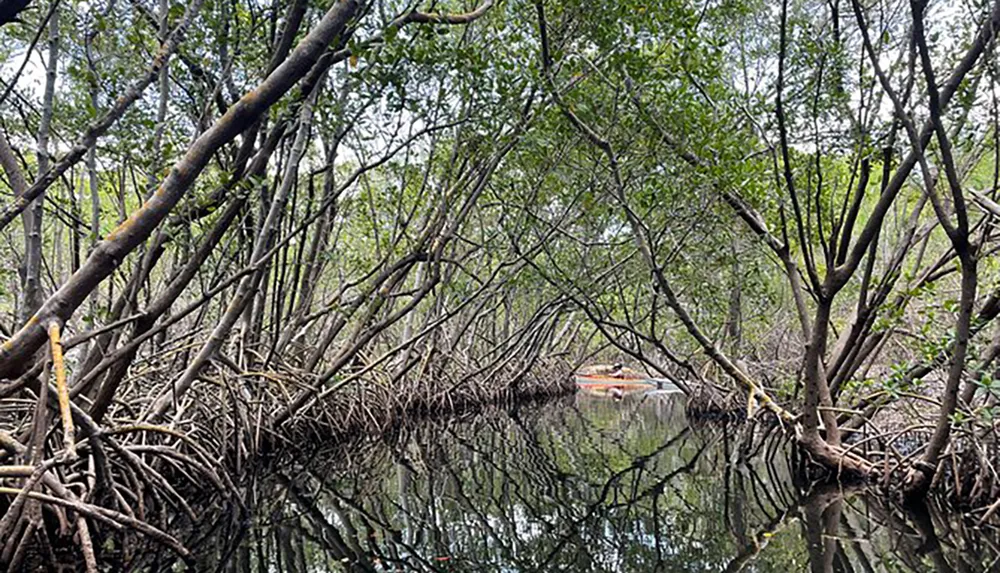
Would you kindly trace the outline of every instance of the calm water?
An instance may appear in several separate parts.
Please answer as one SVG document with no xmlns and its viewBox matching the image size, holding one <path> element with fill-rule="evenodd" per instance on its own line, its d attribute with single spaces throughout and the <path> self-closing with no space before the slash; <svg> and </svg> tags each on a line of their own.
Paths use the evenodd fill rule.
<svg viewBox="0 0 1000 573">
<path fill-rule="evenodd" d="M 754 464 L 734 464 L 739 427 L 687 424 L 682 399 L 668 395 L 648 395 L 615 402 L 581 395 L 507 412 L 491 411 L 462 419 L 425 423 L 396 437 L 338 449 L 321 449 L 312 459 L 285 466 L 259 479 L 255 516 L 240 529 L 228 525 L 193 534 L 187 543 L 201 552 L 199 570 L 314 572 L 331 571 L 569 571 L 578 572 L 718 571 L 997 571 L 996 531 L 981 533 L 932 513 L 908 513 L 878 504 L 862 495 L 829 489 L 805 493 L 797 490 L 789 476 L 783 443 L 752 443 Z"/>
</svg>

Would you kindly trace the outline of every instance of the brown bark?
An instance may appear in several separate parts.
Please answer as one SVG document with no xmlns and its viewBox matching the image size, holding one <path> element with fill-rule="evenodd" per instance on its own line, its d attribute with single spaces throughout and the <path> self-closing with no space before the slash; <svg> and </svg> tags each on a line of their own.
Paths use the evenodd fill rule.
<svg viewBox="0 0 1000 573">
<path fill-rule="evenodd" d="M 57 292 L 52 295 L 26 325 L 0 348 L 0 377 L 10 377 L 26 367 L 26 359 L 45 342 L 44 323 L 54 318 L 66 321 L 90 292 L 100 284 L 140 242 L 148 237 L 187 191 L 216 151 L 234 138 L 259 117 L 309 71 L 334 39 L 343 32 L 347 23 L 359 8 L 358 0 L 341 0 L 334 4 L 327 13 L 284 62 L 253 90 L 246 94 L 194 142 L 182 158 L 176 163 L 158 189 L 144 204 L 96 247 L 86 262 Z"/>
<path fill-rule="evenodd" d="M 250 190 L 242 182 L 244 177 L 234 177 L 231 181 L 231 187 L 241 186 L 245 188 L 234 197 L 211 229 L 177 274 L 171 279 L 166 289 L 161 293 L 145 308 L 133 327 L 130 342 L 137 340 L 150 330 L 169 309 L 196 275 L 199 269 L 219 243 L 245 206 Z M 117 359 L 104 379 L 91 407 L 90 414 L 98 423 L 103 419 L 119 385 L 139 350 L 138 345 L 133 346 Z M 280 125 L 273 128 L 261 150 L 257 153 L 247 171 L 246 178 L 250 179 L 261 176 L 264 172 L 271 155 L 285 129 Z M 81 386 L 94 379 L 91 375 L 81 381 Z M 74 388 L 75 392 L 84 388 Z"/>
<path fill-rule="evenodd" d="M 27 320 L 40 306 L 44 297 L 44 291 L 41 283 L 42 261 L 44 201 L 45 197 L 43 193 L 31 201 L 29 208 L 23 215 L 25 234 L 25 259 L 23 283 L 23 302 L 20 319 L 18 325 L 23 325 Z M 36 141 L 38 171 L 43 172 L 49 168 L 49 143 L 55 94 L 55 85 L 58 73 L 60 25 L 58 8 L 54 8 L 49 23 L 49 33 L 45 80 L 41 114 Z M 30 194 L 30 187 L 24 195 Z"/>
<path fill-rule="evenodd" d="M 211 357 L 218 351 L 236 322 L 254 295 L 264 275 L 262 267 L 242 280 L 223 317 L 213 330 L 210 337 L 176 382 L 170 384 L 170 392 L 158 398 L 151 408 L 149 419 L 156 420 L 162 417 L 167 411 L 191 386 Z M 317 92 L 313 92 L 301 108 L 296 136 L 277 195 L 273 199 L 255 241 L 249 265 L 255 266 L 263 262 L 265 254 L 269 250 L 278 231 L 278 224 L 294 182 L 299 163 L 305 151 L 312 121 L 312 108 Z"/>
<path fill-rule="evenodd" d="M 40 172 L 39 176 L 26 192 L 0 211 L 0 230 L 8 224 L 69 169 L 83 158 L 96 142 L 141 96 L 143 92 L 158 76 L 159 70 L 178 46 L 195 15 L 199 10 L 203 0 L 193 0 L 182 20 L 170 35 L 168 41 L 161 46 L 145 75 L 129 88 L 102 117 L 88 127 L 80 141 L 76 144 L 50 168 Z"/>
</svg>

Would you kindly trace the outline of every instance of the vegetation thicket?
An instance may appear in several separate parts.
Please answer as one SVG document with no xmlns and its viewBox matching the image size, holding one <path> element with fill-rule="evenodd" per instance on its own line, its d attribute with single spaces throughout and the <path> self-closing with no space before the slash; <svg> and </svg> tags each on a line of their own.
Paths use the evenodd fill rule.
<svg viewBox="0 0 1000 573">
<path fill-rule="evenodd" d="M 104 551 L 127 551 L 131 535 L 146 536 L 188 556 L 161 516 L 192 510 L 182 492 L 205 487 L 240 505 L 241 473 L 260 452 L 344 433 L 384 429 L 404 417 L 568 391 L 570 371 L 588 361 L 625 359 L 679 385 L 698 407 L 725 402 L 793 437 L 808 463 L 836 478 L 869 478 L 913 501 L 937 491 L 984 521 L 1000 507 L 995 465 L 1000 391 L 1000 291 L 998 245 L 1000 124 L 996 48 L 1000 1 L 762 0 L 450 0 L 419 2 L 388 0 L 94 0 L 0 0 L 0 251 L 7 262 L 0 274 L 0 561 L 16 568 L 31 548 L 71 534 L 91 572 Z"/>
</svg>

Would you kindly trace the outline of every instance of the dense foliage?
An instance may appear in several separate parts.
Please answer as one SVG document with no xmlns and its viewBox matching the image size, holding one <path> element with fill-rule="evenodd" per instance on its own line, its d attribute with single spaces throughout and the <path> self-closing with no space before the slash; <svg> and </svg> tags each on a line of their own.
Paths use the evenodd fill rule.
<svg viewBox="0 0 1000 573">
<path fill-rule="evenodd" d="M 1000 26 L 1000 1 L 760 0 L 399 2 L 394 0 L 153 1 L 0 0 L 0 251 L 9 264 L 0 271 L 0 448 L 13 485 L 1 501 L 2 560 L 17 563 L 52 511 L 77 538 L 88 568 L 96 565 L 88 527 L 110 520 L 186 553 L 175 538 L 147 523 L 146 513 L 187 507 L 172 485 L 193 480 L 237 496 L 241 468 L 261 450 L 326 432 L 383 428 L 410 414 L 566 390 L 567 373 L 584 361 L 623 360 L 674 381 L 704 407 L 737 401 L 747 415 L 777 419 L 819 465 L 864 477 L 878 474 L 916 499 L 936 484 L 973 508 L 993 507 L 1000 483 L 991 477 L 996 451 L 1000 294 L 995 224 L 1000 173 L 995 33 Z M 921 433 L 916 453 L 895 448 L 902 432 Z"/>
</svg>

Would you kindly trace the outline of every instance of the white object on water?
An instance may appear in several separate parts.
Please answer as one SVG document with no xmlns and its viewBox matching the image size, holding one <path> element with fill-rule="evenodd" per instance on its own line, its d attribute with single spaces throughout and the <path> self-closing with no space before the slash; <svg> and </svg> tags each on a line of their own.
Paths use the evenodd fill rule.
<svg viewBox="0 0 1000 573">
<path fill-rule="evenodd" d="M 655 394 L 682 393 L 683 391 L 673 382 L 667 379 L 660 378 L 650 379 L 656 383 L 656 390 L 651 390 L 648 394 Z"/>
</svg>

